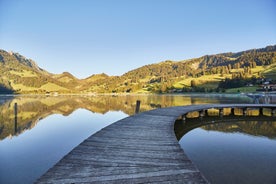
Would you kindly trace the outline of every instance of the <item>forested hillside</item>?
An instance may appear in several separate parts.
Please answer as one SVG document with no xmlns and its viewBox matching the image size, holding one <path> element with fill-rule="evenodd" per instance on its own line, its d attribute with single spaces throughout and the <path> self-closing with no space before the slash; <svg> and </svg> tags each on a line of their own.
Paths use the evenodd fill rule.
<svg viewBox="0 0 276 184">
<path fill-rule="evenodd" d="M 128 72 L 121 76 L 109 76 L 105 74 L 95 74 L 85 79 L 79 80 L 71 74 L 67 72 L 60 74 L 52 74 L 42 69 L 33 61 L 24 57 L 17 53 L 0 50 L 0 93 L 50 93 L 54 92 L 63 93 L 127 93 L 131 92 L 154 93 L 192 91 L 210 92 L 215 91 L 219 91 L 230 86 L 225 86 L 225 82 L 238 80 L 243 81 L 238 87 L 251 83 L 256 84 L 259 78 L 267 78 L 276 79 L 276 45 L 258 49 L 254 49 L 236 53 L 225 53 L 213 55 L 208 55 L 192 59 L 180 61 L 164 61 L 159 63 L 147 65 Z"/>
<path fill-rule="evenodd" d="M 270 46 L 260 49 L 255 49 L 237 53 L 226 53 L 214 55 L 208 55 L 198 58 L 176 62 L 174 61 L 166 61 L 154 64 L 147 65 L 137 69 L 128 72 L 121 76 L 105 82 L 103 81 L 98 81 L 98 84 L 102 84 L 103 90 L 111 92 L 133 92 L 137 91 L 146 92 L 146 91 L 153 92 L 166 92 L 179 90 L 186 91 L 202 88 L 205 91 L 214 91 L 219 87 L 219 83 L 227 79 L 245 79 L 272 77 L 276 78 L 276 65 L 276 46 Z"/>
</svg>

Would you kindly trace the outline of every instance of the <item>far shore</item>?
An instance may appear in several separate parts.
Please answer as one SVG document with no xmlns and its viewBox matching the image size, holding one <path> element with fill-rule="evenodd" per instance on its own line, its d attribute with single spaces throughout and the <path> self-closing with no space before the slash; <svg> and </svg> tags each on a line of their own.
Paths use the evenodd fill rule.
<svg viewBox="0 0 276 184">
<path fill-rule="evenodd" d="M 0 94 L 0 96 L 47 96 L 45 97 L 50 96 L 52 97 L 57 96 L 139 96 L 150 95 L 148 96 L 155 95 L 175 95 L 173 96 L 180 95 L 178 96 L 185 95 L 209 95 L 235 95 L 254 94 L 276 94 L 276 92 L 263 92 L 258 91 L 254 92 L 219 92 L 221 93 L 214 92 L 210 93 L 206 92 L 207 93 L 199 92 L 192 92 L 174 93 L 67 93 L 51 94 L 33 93 L 14 94 Z"/>
</svg>

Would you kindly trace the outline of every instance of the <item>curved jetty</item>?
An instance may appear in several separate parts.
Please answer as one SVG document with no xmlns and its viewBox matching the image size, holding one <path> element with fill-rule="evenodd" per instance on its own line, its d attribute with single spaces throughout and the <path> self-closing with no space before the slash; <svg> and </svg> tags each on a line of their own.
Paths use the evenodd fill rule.
<svg viewBox="0 0 276 184">
<path fill-rule="evenodd" d="M 219 109 L 228 108 L 243 108 L 246 116 L 246 109 L 251 108 L 256 108 L 263 112 L 263 108 L 271 109 L 272 116 L 275 116 L 276 105 L 256 104 L 210 104 L 206 105 L 194 105 L 155 109 L 122 119 L 101 130 L 87 139 L 75 148 L 42 176 L 35 183 L 209 183 L 192 162 L 185 154 L 181 148 L 175 135 L 174 126 L 176 119 L 185 117 L 188 112 L 196 111 L 203 112 L 208 109 L 213 108 Z"/>
</svg>

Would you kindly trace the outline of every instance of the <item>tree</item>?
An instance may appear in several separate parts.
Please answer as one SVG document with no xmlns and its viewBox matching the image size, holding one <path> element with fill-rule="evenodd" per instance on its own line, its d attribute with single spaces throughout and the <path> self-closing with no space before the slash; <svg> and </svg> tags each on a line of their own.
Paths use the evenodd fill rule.
<svg viewBox="0 0 276 184">
<path fill-rule="evenodd" d="M 0 84 L 0 94 L 11 94 L 15 92 L 11 89 L 10 89 L 2 84 Z"/>
<path fill-rule="evenodd" d="M 163 83 L 161 85 L 161 92 L 166 92 L 167 90 L 167 84 Z"/>
<path fill-rule="evenodd" d="M 191 85 L 192 89 L 194 87 L 196 87 L 196 81 L 195 80 L 191 80 Z"/>
</svg>

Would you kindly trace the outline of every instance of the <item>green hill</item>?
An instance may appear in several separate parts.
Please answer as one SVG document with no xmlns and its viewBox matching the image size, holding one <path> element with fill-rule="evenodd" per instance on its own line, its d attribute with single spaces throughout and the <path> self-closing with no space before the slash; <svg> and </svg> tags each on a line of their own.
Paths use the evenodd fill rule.
<svg viewBox="0 0 276 184">
<path fill-rule="evenodd" d="M 3 50 L 0 50 L 0 71 L 1 75 L 0 82 L 2 86 L 17 93 L 45 93 L 55 91 L 57 90 L 63 92 L 68 92 L 71 90 L 63 83 L 57 80 L 53 77 L 54 75 L 42 69 L 33 61 L 24 57 L 17 53 L 7 52 Z"/>
<path fill-rule="evenodd" d="M 176 61 L 166 61 L 154 64 L 147 65 L 128 72 L 118 78 L 103 83 L 109 88 L 105 90 L 116 92 L 164 92 L 184 90 L 193 90 L 192 87 L 198 89 L 204 89 L 204 91 L 209 91 L 216 90 L 220 82 L 226 79 L 239 78 L 246 79 L 264 77 L 268 77 L 272 78 L 274 77 L 276 58 L 276 46 L 270 46 L 260 49 L 256 49 L 235 53 L 226 53 L 214 55 L 208 55 L 198 58 L 175 62 Z"/>
<path fill-rule="evenodd" d="M 169 60 L 158 63 L 146 65 L 128 72 L 121 76 L 109 76 L 105 74 L 97 74 L 81 80 L 76 78 L 71 74 L 67 72 L 60 74 L 52 74 L 42 69 L 33 61 L 17 53 L 0 50 L 0 93 L 52 93 L 56 92 L 61 93 L 125 93 L 132 92 L 153 93 L 183 91 L 212 91 L 216 90 L 221 86 L 221 82 L 225 80 L 237 79 L 241 79 L 250 83 L 250 79 L 257 79 L 263 77 L 270 78 L 275 80 L 276 56 L 276 45 L 259 49 L 255 49 L 234 53 L 225 53 L 213 55 L 208 55 L 197 58 L 180 61 L 171 61 Z"/>
</svg>

